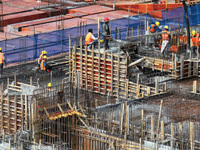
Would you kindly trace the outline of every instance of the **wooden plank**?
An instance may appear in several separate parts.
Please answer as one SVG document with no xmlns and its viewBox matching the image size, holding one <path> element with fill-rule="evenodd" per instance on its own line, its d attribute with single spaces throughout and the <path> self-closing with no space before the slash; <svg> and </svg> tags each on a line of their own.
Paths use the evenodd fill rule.
<svg viewBox="0 0 200 150">
<path fill-rule="evenodd" d="M 159 113 L 158 120 L 157 128 L 157 132 L 159 132 L 159 129 L 160 125 L 159 125 L 162 111 L 162 108 L 163 100 L 161 100 Z"/>
<path fill-rule="evenodd" d="M 44 110 L 47 116 L 49 117 L 49 114 L 45 107 L 44 106 Z"/>
<path fill-rule="evenodd" d="M 163 142 L 165 138 L 164 127 L 164 123 L 165 122 L 161 121 L 161 139 Z"/>
<path fill-rule="evenodd" d="M 80 78 L 81 83 L 80 81 L 81 87 L 82 89 L 83 87 L 83 63 L 82 65 L 83 60 L 83 56 L 82 55 L 83 51 L 83 47 L 82 44 L 83 46 L 82 41 L 83 43 L 82 37 L 80 37 L 80 76 L 81 80 Z"/>
<path fill-rule="evenodd" d="M 4 115 L 3 108 L 3 83 L 2 83 L 1 96 L 1 117 L 0 115 L 1 119 L 1 131 L 3 134 L 3 130 L 5 129 L 3 129 L 4 125 L 4 120 L 3 115 L 4 117 L 3 113 Z"/>
<path fill-rule="evenodd" d="M 7 97 L 7 105 L 8 115 L 7 113 L 8 119 L 8 133 L 11 134 L 10 129 L 10 105 L 9 94 Z M 22 112 L 23 112 L 23 111 L 22 110 Z M 22 129 L 23 129 L 23 128 L 22 127 Z"/>
<path fill-rule="evenodd" d="M 197 81 L 195 81 L 197 80 L 193 81 L 193 93 L 197 93 Z"/>
<path fill-rule="evenodd" d="M 14 111 L 15 117 L 14 118 L 15 122 L 14 126 L 15 130 L 15 134 L 17 131 L 17 99 L 15 94 L 14 101 Z"/>
<path fill-rule="evenodd" d="M 151 117 L 151 140 L 153 143 L 155 139 L 154 136 L 154 119 L 152 114 Z"/>
<path fill-rule="evenodd" d="M 171 149 L 173 149 L 174 145 L 174 126 L 172 122 L 171 124 Z"/>
<path fill-rule="evenodd" d="M 123 123 L 124 109 L 124 103 L 121 104 L 120 118 L 120 135 L 122 135 L 123 127 Z"/>
<path fill-rule="evenodd" d="M 190 144 L 191 150 L 194 150 L 194 122 L 190 122 Z"/>
<path fill-rule="evenodd" d="M 91 81 L 92 87 L 92 91 L 94 91 L 94 49 L 92 52 L 92 68 L 91 73 L 92 71 L 91 78 L 92 76 Z"/>
<path fill-rule="evenodd" d="M 106 52 L 104 50 L 104 92 L 105 96 L 107 93 L 107 89 L 106 76 Z"/>
</svg>

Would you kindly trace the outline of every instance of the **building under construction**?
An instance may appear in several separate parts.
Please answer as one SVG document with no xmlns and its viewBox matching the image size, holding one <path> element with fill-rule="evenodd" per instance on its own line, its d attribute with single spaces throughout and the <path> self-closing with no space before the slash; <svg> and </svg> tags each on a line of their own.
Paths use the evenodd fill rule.
<svg viewBox="0 0 200 150">
<path fill-rule="evenodd" d="M 1 0 L 0 15 L 0 45 L 5 56 L 6 63 L 3 70 L 3 74 L 0 80 L 1 88 L 0 119 L 0 150 L 134 150 L 196 150 L 200 149 L 200 66 L 199 47 L 194 54 L 191 48 L 191 34 L 193 30 L 200 33 L 200 6 L 197 1 L 190 0 L 186 2 L 174 1 L 133 1 L 95 1 L 35 0 L 24 0 L 20 1 L 14 0 Z M 149 26 L 159 21 L 161 31 L 167 25 L 171 34 L 170 45 L 170 51 L 161 54 L 162 32 L 151 34 L 145 34 Z M 106 16 L 110 19 L 110 30 L 112 38 L 109 42 L 110 49 L 106 50 L 102 41 L 102 27 Z M 49 72 L 45 72 L 38 69 L 38 59 L 43 50 L 47 51 L 47 62 L 49 66 Z M 94 30 L 94 37 L 98 37 L 98 44 L 89 48 L 85 44 L 85 38 L 89 28 Z M 155 40 L 155 48 L 146 46 L 151 35 Z M 48 87 L 49 82 L 52 86 Z"/>
</svg>

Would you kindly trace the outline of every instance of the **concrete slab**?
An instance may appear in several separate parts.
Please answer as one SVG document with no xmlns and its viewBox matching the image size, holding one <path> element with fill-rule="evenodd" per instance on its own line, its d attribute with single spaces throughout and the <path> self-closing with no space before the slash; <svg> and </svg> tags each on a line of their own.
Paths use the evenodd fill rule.
<svg viewBox="0 0 200 150">
<path fill-rule="evenodd" d="M 35 27 L 35 31 L 40 32 L 45 32 L 54 31 L 60 28 L 61 28 L 61 23 L 55 22 L 51 22 L 53 23 L 50 23 L 39 25 L 27 27 L 26 29 L 32 30 L 33 31 Z M 72 19 L 64 20 L 64 28 L 67 28 L 76 27 L 78 22 L 87 22 L 87 24 L 93 24 L 97 23 L 97 22 L 93 20 L 89 20 L 78 18 L 74 18 Z"/>
<path fill-rule="evenodd" d="M 17 6 L 23 8 L 21 7 L 26 8 L 28 8 L 41 7 L 49 4 L 46 2 L 42 2 L 38 3 L 37 0 L 20 0 L 20 2 L 17 0 L 2 0 L 2 2 L 4 2 L 6 4 Z"/>
<path fill-rule="evenodd" d="M 6 15 L 14 13 L 25 12 L 23 11 L 28 11 L 31 9 L 27 8 L 22 8 L 15 6 L 7 5 L 3 4 L 3 14 Z"/>
<path fill-rule="evenodd" d="M 115 11 L 103 13 L 92 15 L 81 17 L 84 19 L 88 19 L 86 20 L 90 19 L 95 20 L 97 21 L 99 17 L 101 20 L 102 20 L 107 17 L 109 17 L 110 21 L 111 20 L 127 17 L 129 13 L 130 17 L 131 16 L 135 15 L 137 13 L 131 13 L 133 12 L 128 13 L 128 11 L 118 10 L 116 11 Z"/>
<path fill-rule="evenodd" d="M 3 21 L 4 26 L 7 26 L 8 24 L 12 24 L 20 22 L 28 21 L 32 20 L 39 19 L 47 17 L 47 13 L 39 11 L 29 11 L 31 12 L 26 12 L 20 13 L 9 15 L 4 16 L 4 23 Z"/>
<path fill-rule="evenodd" d="M 70 13 L 74 13 L 78 12 L 88 14 L 90 15 L 100 13 L 111 11 L 114 9 L 105 6 L 93 5 L 90 6 L 82 7 L 81 8 L 69 9 L 68 11 L 69 15 Z"/>
<path fill-rule="evenodd" d="M 87 16 L 89 14 L 77 12 L 76 13 L 66 14 L 66 16 L 79 17 Z"/>
<path fill-rule="evenodd" d="M 32 31 L 26 30 L 28 31 L 23 31 L 15 33 L 14 35 L 19 36 L 25 36 L 34 35 L 34 32 L 36 34 L 40 32 L 34 31 L 36 32 Z"/>
<path fill-rule="evenodd" d="M 22 31 L 22 29 L 26 28 L 26 27 L 39 25 L 47 23 L 55 22 L 60 20 L 64 20 L 73 18 L 73 16 L 69 16 L 64 15 L 60 16 L 46 18 L 38 19 L 30 21 L 24 22 L 13 24 L 8 25 L 7 28 L 7 32 L 11 32 L 10 33 Z"/>
<path fill-rule="evenodd" d="M 4 32 L 6 33 L 0 32 L 0 41 L 7 39 L 12 39 L 20 37 L 20 35 L 16 35 L 11 33 Z"/>
</svg>

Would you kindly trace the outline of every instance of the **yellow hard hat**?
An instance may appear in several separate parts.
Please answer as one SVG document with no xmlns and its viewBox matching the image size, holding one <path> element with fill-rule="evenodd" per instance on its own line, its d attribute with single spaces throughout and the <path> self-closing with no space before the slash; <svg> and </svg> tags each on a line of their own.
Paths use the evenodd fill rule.
<svg viewBox="0 0 200 150">
<path fill-rule="evenodd" d="M 161 24 L 157 21 L 156 23 L 155 21 L 155 25 L 158 26 Z"/>
<path fill-rule="evenodd" d="M 167 25 L 163 28 L 168 29 L 169 29 Z"/>
<path fill-rule="evenodd" d="M 0 46 L 0 51 L 2 51 L 2 48 Z"/>
<path fill-rule="evenodd" d="M 46 54 L 48 53 L 44 50 L 43 53 Z"/>
<path fill-rule="evenodd" d="M 51 87 L 52 86 L 51 83 L 48 83 L 48 87 Z"/>
<path fill-rule="evenodd" d="M 196 31 L 194 29 L 192 32 L 193 37 L 194 36 L 196 35 Z"/>
<path fill-rule="evenodd" d="M 101 39 L 100 42 L 103 43 L 104 41 L 105 40 Z"/>
<path fill-rule="evenodd" d="M 43 59 L 47 59 L 47 56 L 44 56 Z"/>
<path fill-rule="evenodd" d="M 42 51 L 42 54 L 44 54 L 44 51 Z"/>
</svg>

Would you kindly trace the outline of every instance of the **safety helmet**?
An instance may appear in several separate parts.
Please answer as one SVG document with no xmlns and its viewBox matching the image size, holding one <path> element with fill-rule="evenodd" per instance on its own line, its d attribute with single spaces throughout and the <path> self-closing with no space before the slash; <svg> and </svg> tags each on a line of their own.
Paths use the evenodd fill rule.
<svg viewBox="0 0 200 150">
<path fill-rule="evenodd" d="M 109 22 L 109 18 L 105 18 L 104 21 L 105 22 Z"/>
<path fill-rule="evenodd" d="M 44 56 L 43 59 L 47 59 L 47 56 Z"/>
<path fill-rule="evenodd" d="M 0 46 L 0 51 L 2 51 L 2 48 Z"/>
<path fill-rule="evenodd" d="M 196 31 L 194 29 L 192 32 L 193 37 L 194 36 L 196 35 Z"/>
<path fill-rule="evenodd" d="M 51 83 L 47 83 L 49 84 L 46 86 L 51 87 L 52 86 Z"/>
<path fill-rule="evenodd" d="M 158 26 L 161 24 L 157 21 L 156 23 L 155 21 L 155 25 Z"/>
<path fill-rule="evenodd" d="M 47 53 L 44 49 L 43 54 L 47 54 Z"/>
<path fill-rule="evenodd" d="M 163 28 L 168 29 L 169 29 L 167 25 Z"/>
</svg>

